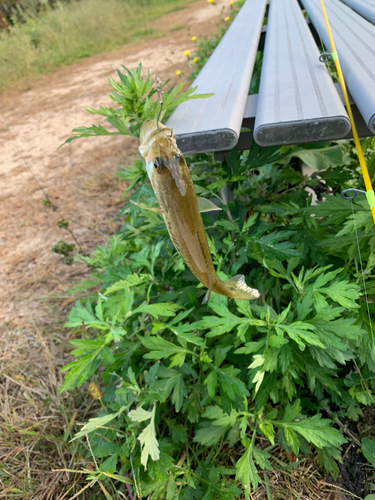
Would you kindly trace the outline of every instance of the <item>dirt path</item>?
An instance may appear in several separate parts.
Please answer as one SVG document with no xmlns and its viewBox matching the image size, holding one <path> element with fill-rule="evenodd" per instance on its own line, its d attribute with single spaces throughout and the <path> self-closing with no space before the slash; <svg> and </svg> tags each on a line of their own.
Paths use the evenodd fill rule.
<svg viewBox="0 0 375 500">
<path fill-rule="evenodd" d="M 70 227 L 84 252 L 91 252 L 99 244 L 104 244 L 119 227 L 118 213 L 124 201 L 120 199 L 125 187 L 115 175 L 118 165 L 125 166 L 138 156 L 138 141 L 125 137 L 95 138 L 77 141 L 58 150 L 58 146 L 71 135 L 71 130 L 77 126 L 105 123 L 103 118 L 86 114 L 83 108 L 111 104 L 108 77 L 117 77 L 115 70 L 123 65 L 132 68 L 141 62 L 144 68 L 153 71 L 155 61 L 161 80 L 171 79 L 171 84 L 180 81 L 174 72 L 181 69 L 186 80 L 190 72 L 183 51 L 194 46 L 190 38 L 194 35 L 200 37 L 215 32 L 229 8 L 229 0 L 219 0 L 213 5 L 204 0 L 199 0 L 185 8 L 153 22 L 150 27 L 159 32 L 160 38 L 138 44 L 130 44 L 115 52 L 86 59 L 82 63 L 62 69 L 31 84 L 28 90 L 20 92 L 3 92 L 0 97 L 0 284 L 0 498 L 50 500 L 65 497 L 67 489 L 73 487 L 72 494 L 86 484 L 84 477 L 52 470 L 85 466 L 86 460 L 76 455 L 74 447 L 65 444 L 89 417 L 95 403 L 84 389 L 64 394 L 57 394 L 62 382 L 61 367 L 69 361 L 68 331 L 62 327 L 74 299 L 66 293 L 67 287 L 84 279 L 87 269 L 86 265 L 75 262 L 70 266 L 64 264 L 62 256 L 51 252 L 52 246 L 62 239 L 70 243 L 74 242 L 66 230 L 58 229 L 56 223 L 63 218 L 71 221 Z M 58 211 L 45 208 L 43 202 L 46 192 Z M 83 500 L 93 498 L 90 490 L 78 496 Z"/>
<path fill-rule="evenodd" d="M 217 0 L 214 5 L 204 0 L 199 0 L 186 8 L 152 22 L 150 26 L 160 33 L 170 32 L 155 40 L 126 46 L 112 53 L 89 58 L 80 64 L 62 69 L 31 84 L 29 90 L 17 93 L 3 93 L 0 126 L 0 280 L 1 318 L 8 329 L 41 321 L 39 317 L 49 313 L 40 297 L 53 293 L 57 296 L 63 295 L 64 285 L 86 271 L 84 266 L 76 263 L 70 267 L 63 264 L 61 256 L 51 253 L 51 247 L 61 239 L 72 243 L 72 239 L 67 232 L 56 227 L 56 223 L 62 217 L 71 221 L 71 229 L 82 247 L 87 251 L 106 241 L 109 233 L 116 230 L 116 216 L 122 203 L 120 198 L 123 188 L 114 175 L 118 165 L 125 165 L 137 154 L 137 140 L 121 137 L 96 138 L 77 141 L 59 150 L 58 146 L 68 137 L 75 126 L 105 123 L 104 118 L 89 115 L 84 111 L 83 106 L 96 107 L 110 104 L 108 77 L 116 77 L 115 70 L 122 66 L 135 67 L 140 63 L 152 72 L 156 63 L 161 79 L 171 78 L 173 84 L 179 81 L 174 72 L 179 68 L 186 78 L 191 70 L 187 65 L 183 51 L 193 47 L 192 34 L 200 37 L 216 31 L 229 6 L 229 1 Z M 44 208 L 42 204 L 46 192 L 57 207 L 59 213 Z"/>
</svg>

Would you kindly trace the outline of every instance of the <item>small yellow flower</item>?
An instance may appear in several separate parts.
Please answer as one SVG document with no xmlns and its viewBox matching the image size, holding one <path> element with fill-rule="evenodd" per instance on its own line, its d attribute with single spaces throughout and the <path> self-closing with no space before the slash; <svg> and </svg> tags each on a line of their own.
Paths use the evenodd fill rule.
<svg viewBox="0 0 375 500">
<path fill-rule="evenodd" d="M 193 63 L 197 63 L 199 59 L 200 58 L 196 57 L 193 59 Z"/>
<path fill-rule="evenodd" d="M 234 4 L 234 0 L 230 0 L 230 5 L 233 6 Z"/>
<path fill-rule="evenodd" d="M 181 74 L 181 71 L 179 70 L 178 70 L 174 73 L 178 76 L 182 75 Z"/>
<path fill-rule="evenodd" d="M 230 17 L 225 17 L 224 20 L 226 22 L 230 21 Z"/>
<path fill-rule="evenodd" d="M 208 3 L 214 3 L 214 0 L 207 0 Z"/>
<path fill-rule="evenodd" d="M 194 42 L 198 39 L 196 38 L 198 37 L 194 36 L 190 39 Z"/>
<path fill-rule="evenodd" d="M 190 54 L 190 50 L 185 50 L 184 53 L 184 54 L 187 58 Z"/>
</svg>

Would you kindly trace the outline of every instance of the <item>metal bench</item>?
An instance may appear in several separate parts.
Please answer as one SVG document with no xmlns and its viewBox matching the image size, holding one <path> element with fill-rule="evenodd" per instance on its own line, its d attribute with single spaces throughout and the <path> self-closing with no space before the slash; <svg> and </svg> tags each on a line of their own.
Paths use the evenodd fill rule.
<svg viewBox="0 0 375 500">
<path fill-rule="evenodd" d="M 326 0 L 326 7 L 340 60 L 344 77 L 351 95 L 366 123 L 371 135 L 375 135 L 375 26 L 340 1 L 336 0 Z M 301 0 L 325 45 L 329 47 L 329 39 L 323 24 L 324 20 L 321 12 L 319 0 Z"/>
<path fill-rule="evenodd" d="M 268 15 L 259 94 L 249 96 L 248 91 L 256 55 L 259 45 L 266 8 L 266 0 L 247 0 L 218 46 L 192 85 L 198 87 L 200 93 L 214 92 L 214 96 L 203 101 L 193 100 L 178 106 L 166 124 L 174 128 L 179 146 L 185 154 L 209 151 L 225 151 L 234 148 L 247 149 L 254 138 L 261 146 L 306 143 L 350 137 L 350 125 L 342 100 L 323 63 L 319 61 L 319 52 L 297 0 L 271 0 Z M 359 124 L 359 132 L 361 136 L 375 135 L 374 117 L 375 113 L 375 79 L 371 76 L 375 69 L 375 37 L 366 51 L 366 62 L 354 71 L 361 80 L 366 73 L 366 83 L 356 92 L 357 85 L 352 85 L 350 66 L 347 74 L 348 86 L 354 100 L 354 113 L 356 117 L 358 106 L 364 118 Z M 358 39 L 366 46 L 375 34 L 375 27 L 351 9 L 338 0 L 326 0 L 330 23 L 335 26 L 334 35 L 342 64 L 346 68 L 339 39 L 336 25 L 343 9 L 350 12 L 349 16 L 354 23 L 361 23 Z M 328 42 L 324 37 L 325 27 L 320 26 L 320 17 L 317 7 L 319 0 L 302 0 L 311 20 L 328 48 Z M 340 8 L 340 15 L 332 15 L 332 9 Z M 241 132 L 241 127 L 251 128 L 252 132 Z"/>
<path fill-rule="evenodd" d="M 254 131 L 254 139 L 261 146 L 319 141 L 329 137 L 337 140 L 350 132 L 350 121 L 332 81 L 325 67 L 319 60 L 319 51 L 299 6 L 297 0 L 271 1 L 269 12 L 264 56 Z"/>
<path fill-rule="evenodd" d="M 347 5 L 357 12 L 366 19 L 375 24 L 375 4 L 373 1 L 365 0 L 343 0 Z"/>
<path fill-rule="evenodd" d="M 249 88 L 263 23 L 267 0 L 247 0 L 243 6 L 230 27 L 192 85 L 198 87 L 200 93 L 214 93 L 215 95 L 203 101 L 199 100 L 192 100 L 178 106 L 166 125 L 173 127 L 176 134 L 179 147 L 185 153 L 193 153 L 209 151 L 228 150 L 236 146 L 239 136 L 247 101 Z"/>
</svg>

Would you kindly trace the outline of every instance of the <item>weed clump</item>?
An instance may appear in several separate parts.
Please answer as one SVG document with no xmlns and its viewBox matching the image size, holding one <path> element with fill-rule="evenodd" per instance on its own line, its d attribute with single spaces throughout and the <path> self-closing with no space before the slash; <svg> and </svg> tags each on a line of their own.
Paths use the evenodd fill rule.
<svg viewBox="0 0 375 500">
<path fill-rule="evenodd" d="M 350 204 L 338 194 L 345 187 L 362 187 L 350 141 L 309 146 L 261 148 L 254 143 L 248 152 L 231 151 L 220 164 L 210 153 L 186 157 L 198 195 L 216 199 L 222 210 L 216 218 L 203 214 L 211 255 L 220 278 L 242 273 L 262 295 L 256 302 L 231 301 L 214 293 L 208 304 L 201 304 L 205 291 L 200 288 L 169 240 L 163 217 L 151 210 L 156 202 L 141 160 L 117 173 L 129 183 L 128 202 L 122 211 L 123 225 L 119 233 L 92 255 L 80 258 L 91 267 L 92 288 L 100 290 L 75 303 L 66 326 L 80 333 L 72 342 L 75 360 L 64 367 L 65 381 L 60 391 L 71 390 L 91 380 L 97 384 L 103 406 L 97 416 L 86 423 L 75 438 L 88 439 L 96 470 L 87 473 L 89 480 L 97 480 L 114 495 L 125 485 L 131 497 L 177 499 L 248 498 L 258 487 L 270 492 L 272 471 L 282 450 L 285 467 L 299 456 L 313 456 L 321 468 L 337 477 L 342 451 L 349 436 L 341 419 L 358 420 L 364 406 L 374 402 L 375 372 L 371 313 L 375 290 L 373 279 L 375 232 L 365 198 Z M 158 109 L 145 104 L 139 69 L 119 74 L 123 87 L 116 86 L 117 109 L 87 110 L 108 116 L 120 133 L 137 133 L 141 124 L 135 117 L 122 115 L 125 108 L 142 103 L 141 109 L 153 119 Z M 77 128 L 74 139 L 91 135 L 108 135 L 106 129 Z M 319 168 L 311 177 L 302 176 L 298 160 Z M 370 165 L 374 162 L 374 141 L 364 141 Z M 312 192 L 317 196 L 317 205 L 311 205 Z M 233 202 L 225 194 L 229 188 L 233 194 Z M 359 272 L 359 261 L 364 265 L 365 273 Z"/>
</svg>

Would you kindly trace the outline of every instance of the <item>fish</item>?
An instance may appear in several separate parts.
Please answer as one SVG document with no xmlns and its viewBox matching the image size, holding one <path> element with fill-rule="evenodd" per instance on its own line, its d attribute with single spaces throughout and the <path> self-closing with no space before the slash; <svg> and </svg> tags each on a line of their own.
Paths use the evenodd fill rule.
<svg viewBox="0 0 375 500">
<path fill-rule="evenodd" d="M 177 145 L 173 129 L 153 120 L 148 120 L 143 123 L 140 132 L 140 142 L 139 151 L 145 160 L 147 173 L 160 208 L 154 209 L 163 215 L 170 238 L 174 246 L 188 267 L 195 276 L 208 290 L 203 300 L 203 304 L 209 300 L 212 291 L 227 297 L 236 299 L 253 300 L 260 297 L 259 291 L 248 286 L 245 281 L 244 275 L 237 275 L 225 281 L 221 281 L 214 268 L 201 215 L 201 213 L 220 209 L 210 201 L 196 195 L 189 169 L 183 156 Z"/>
</svg>

